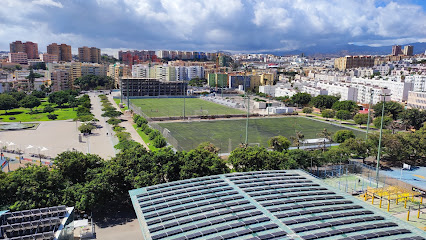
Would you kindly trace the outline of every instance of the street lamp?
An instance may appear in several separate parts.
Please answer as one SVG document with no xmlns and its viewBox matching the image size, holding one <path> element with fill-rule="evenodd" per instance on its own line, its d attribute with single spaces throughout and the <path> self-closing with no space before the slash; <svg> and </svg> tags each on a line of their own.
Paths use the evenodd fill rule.
<svg viewBox="0 0 426 240">
<path fill-rule="evenodd" d="M 368 111 L 368 119 L 367 123 L 366 136 L 366 142 L 368 139 L 368 135 L 370 123 L 371 115 L 371 108 L 373 101 L 373 96 L 374 92 L 372 88 L 370 91 L 370 101 Z"/>
<path fill-rule="evenodd" d="M 379 176 L 379 165 L 381 150 L 381 144 L 383 128 L 383 120 L 384 116 L 385 102 L 386 96 L 390 96 L 390 94 L 389 94 L 384 93 L 379 96 L 383 96 L 383 103 L 382 108 L 381 123 L 379 139 L 378 152 L 377 156 L 376 171 L 376 188 L 378 188 Z"/>
</svg>

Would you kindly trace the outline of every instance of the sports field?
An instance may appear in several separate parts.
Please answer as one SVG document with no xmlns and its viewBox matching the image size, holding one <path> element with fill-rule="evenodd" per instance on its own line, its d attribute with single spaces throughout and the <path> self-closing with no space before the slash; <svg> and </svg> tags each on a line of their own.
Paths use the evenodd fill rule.
<svg viewBox="0 0 426 240">
<path fill-rule="evenodd" d="M 147 99 L 133 99 L 130 101 L 140 108 L 147 116 L 152 117 L 164 117 L 179 116 L 183 116 L 184 98 L 151 98 Z M 218 104 L 196 98 L 185 98 L 185 116 L 214 115 L 239 114 L 244 114 L 246 111 L 231 108 Z"/>
<path fill-rule="evenodd" d="M 208 141 L 221 148 L 221 152 L 227 152 L 236 148 L 241 143 L 245 141 L 245 134 L 246 120 L 219 120 L 217 121 L 204 121 L 192 122 L 170 123 L 159 123 L 160 126 L 169 130 L 179 143 L 180 147 L 186 150 L 194 148 L 200 143 Z M 304 135 L 306 139 L 318 138 L 317 134 L 325 128 L 333 133 L 346 128 L 341 127 L 322 122 L 317 121 L 302 117 L 285 117 L 281 118 L 251 118 L 249 121 L 248 140 L 250 144 L 258 144 L 262 146 L 267 146 L 268 139 L 274 136 L 281 135 L 289 138 L 295 135 L 295 131 L 301 131 Z M 359 131 L 353 130 L 357 137 L 363 137 L 365 133 Z"/>
</svg>

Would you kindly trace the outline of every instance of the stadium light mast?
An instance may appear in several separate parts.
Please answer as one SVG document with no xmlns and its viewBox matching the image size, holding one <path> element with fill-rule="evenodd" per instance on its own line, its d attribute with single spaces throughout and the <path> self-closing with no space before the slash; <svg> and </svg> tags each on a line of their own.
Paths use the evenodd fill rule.
<svg viewBox="0 0 426 240">
<path fill-rule="evenodd" d="M 245 143 L 247 147 L 248 145 L 248 134 L 249 118 L 249 94 L 248 96 L 247 91 L 245 91 L 246 96 L 247 100 L 247 111 L 246 126 L 246 130 Z"/>
<path fill-rule="evenodd" d="M 376 188 L 378 188 L 379 174 L 379 166 L 381 150 L 381 143 L 382 139 L 383 125 L 384 112 L 385 104 L 385 98 L 386 96 L 390 96 L 390 94 L 389 94 L 384 93 L 379 96 L 383 96 L 383 104 L 382 108 L 381 123 L 379 139 L 378 152 L 377 156 L 376 171 Z"/>
<path fill-rule="evenodd" d="M 186 87 L 185 82 L 183 82 L 184 86 L 183 87 L 184 91 L 183 95 L 184 93 L 184 98 L 183 113 L 183 120 L 185 120 L 185 109 L 186 105 L 185 107 L 186 103 Z"/>
<path fill-rule="evenodd" d="M 127 78 L 127 108 L 130 109 L 130 105 L 129 94 L 129 78 Z"/>
<path fill-rule="evenodd" d="M 373 96 L 374 92 L 372 88 L 370 91 L 370 99 L 368 113 L 368 119 L 367 124 L 366 135 L 366 139 L 365 139 L 367 142 L 369 129 L 371 114 L 371 107 L 373 103 Z"/>
</svg>

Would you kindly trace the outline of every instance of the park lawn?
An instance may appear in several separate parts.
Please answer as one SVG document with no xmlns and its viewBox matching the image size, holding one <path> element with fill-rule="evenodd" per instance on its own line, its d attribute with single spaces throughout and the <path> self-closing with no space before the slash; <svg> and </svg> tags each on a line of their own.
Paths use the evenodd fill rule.
<svg viewBox="0 0 426 240">
<path fill-rule="evenodd" d="M 245 111 L 232 108 L 197 98 L 151 98 L 147 99 L 131 99 L 132 103 L 139 107 L 148 117 L 162 117 L 183 116 L 184 100 L 185 102 L 185 116 L 213 115 L 243 114 L 245 113 Z"/>
<path fill-rule="evenodd" d="M 128 110 L 128 109 L 127 105 L 123 103 L 124 108 L 119 109 L 123 112 L 126 110 Z M 118 107 L 119 107 L 120 101 L 120 99 L 114 99 L 114 100 Z"/>
<path fill-rule="evenodd" d="M 138 128 L 136 124 L 133 124 L 133 126 L 141 137 L 144 142 L 148 145 L 148 147 L 151 151 L 155 151 L 159 149 L 158 148 L 152 145 L 152 140 L 149 140 L 149 138 L 142 130 Z"/>
<path fill-rule="evenodd" d="M 33 114 L 29 114 L 30 110 L 26 108 L 18 108 L 10 110 L 6 111 L 1 111 L 0 117 L 0 121 L 5 122 L 21 122 L 44 121 L 53 121 L 47 117 L 48 113 L 42 113 L 44 107 L 50 103 L 47 102 L 47 98 L 41 100 L 42 101 L 40 106 L 34 109 L 39 111 L 39 113 Z M 65 107 L 63 108 L 56 108 L 55 106 L 55 111 L 51 114 L 56 114 L 58 115 L 56 120 L 64 120 L 73 119 L 77 117 L 76 107 L 75 109 Z M 10 120 L 9 117 L 15 117 L 15 120 Z"/>
<path fill-rule="evenodd" d="M 203 142 L 210 142 L 222 149 L 221 152 L 228 152 L 233 150 L 245 141 L 245 134 L 246 120 L 219 120 L 215 121 L 182 122 L 176 123 L 159 123 L 160 126 L 169 130 L 174 138 L 176 138 L 182 148 L 186 150 L 193 149 Z M 289 139 L 294 136 L 296 131 L 301 131 L 304 135 L 306 139 L 318 138 L 317 134 L 325 128 L 330 132 L 334 133 L 339 130 L 346 130 L 348 129 L 323 122 L 317 121 L 302 117 L 284 117 L 282 118 L 253 118 L 249 120 L 248 139 L 250 145 L 254 145 L 267 146 L 267 142 L 271 137 L 279 135 L 285 136 Z M 354 134 L 358 137 L 364 137 L 365 133 L 353 129 Z"/>
</svg>

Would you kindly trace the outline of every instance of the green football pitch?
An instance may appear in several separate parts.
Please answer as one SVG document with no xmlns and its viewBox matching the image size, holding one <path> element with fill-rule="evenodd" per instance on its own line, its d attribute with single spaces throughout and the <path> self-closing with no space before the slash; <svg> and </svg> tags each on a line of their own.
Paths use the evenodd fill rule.
<svg viewBox="0 0 426 240">
<path fill-rule="evenodd" d="M 147 99 L 132 99 L 131 102 L 141 109 L 141 111 L 149 117 L 162 117 L 183 116 L 184 100 L 183 98 L 151 98 Z M 185 98 L 185 116 L 216 115 L 239 114 L 244 114 L 246 111 L 231 108 L 218 104 L 196 98 Z"/>
<path fill-rule="evenodd" d="M 245 134 L 246 120 L 218 120 L 216 121 L 202 121 L 192 122 L 170 123 L 158 123 L 161 127 L 166 128 L 170 131 L 172 136 L 178 141 L 181 148 L 188 150 L 195 148 L 198 144 L 208 141 L 221 148 L 221 152 L 228 152 L 236 148 L 241 143 L 245 141 Z M 285 117 L 281 118 L 253 118 L 249 120 L 248 140 L 251 145 L 267 146 L 268 139 L 274 136 L 281 135 L 290 139 L 291 136 L 294 136 L 296 131 L 301 131 L 304 135 L 306 139 L 318 138 L 317 134 L 321 132 L 324 128 L 333 133 L 346 128 L 341 127 L 322 122 L 317 121 L 302 117 Z M 365 133 L 356 130 L 352 130 L 357 137 L 363 137 Z"/>
</svg>

